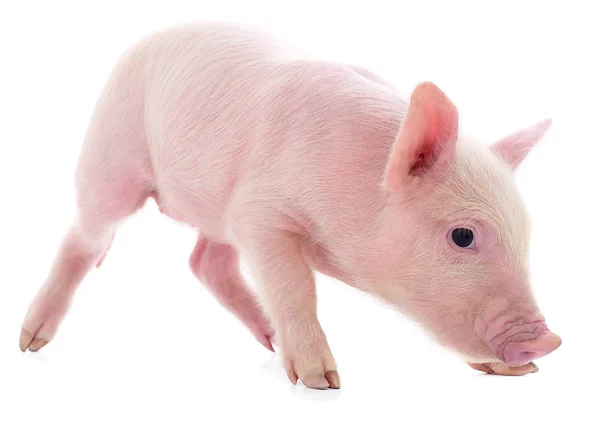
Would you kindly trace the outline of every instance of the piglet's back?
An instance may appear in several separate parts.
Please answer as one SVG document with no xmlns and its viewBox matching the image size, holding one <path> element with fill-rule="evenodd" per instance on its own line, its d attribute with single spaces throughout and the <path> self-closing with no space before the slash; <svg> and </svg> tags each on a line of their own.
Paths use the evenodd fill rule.
<svg viewBox="0 0 600 423">
<path fill-rule="evenodd" d="M 393 90 L 368 72 L 359 68 L 316 60 L 307 57 L 263 31 L 249 26 L 214 23 L 171 28 L 153 34 L 136 45 L 132 51 L 143 87 L 143 111 L 148 149 L 158 194 L 166 212 L 176 218 L 202 226 L 214 226 L 215 221 L 221 223 L 232 194 L 243 180 L 246 190 L 269 193 L 271 199 L 290 198 L 300 207 L 299 214 L 323 213 L 328 207 L 337 217 L 342 213 L 331 199 L 343 191 L 346 196 L 359 195 L 373 189 L 382 176 L 383 168 L 406 105 Z M 192 211 L 203 210 L 203 216 L 191 216 Z M 356 178 L 356 169 L 360 167 L 362 178 Z M 352 219 L 360 218 L 353 210 Z"/>
</svg>

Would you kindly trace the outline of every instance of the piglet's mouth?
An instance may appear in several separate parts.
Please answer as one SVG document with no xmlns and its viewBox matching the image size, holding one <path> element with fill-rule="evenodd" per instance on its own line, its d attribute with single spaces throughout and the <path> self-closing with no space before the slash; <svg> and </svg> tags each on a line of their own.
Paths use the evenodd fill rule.
<svg viewBox="0 0 600 423">
<path fill-rule="evenodd" d="M 561 337 L 548 331 L 535 339 L 523 341 L 514 341 L 506 343 L 503 354 L 504 358 L 503 362 L 477 363 L 468 363 L 472 368 L 486 373 L 495 375 L 520 376 L 531 373 L 535 373 L 540 369 L 531 360 L 540 358 L 550 353 L 558 348 L 562 342 Z"/>
<path fill-rule="evenodd" d="M 500 362 L 496 362 L 492 363 L 468 363 L 473 369 L 481 371 L 488 374 L 494 375 L 517 376 L 522 376 L 531 373 L 535 373 L 540 369 L 533 363 L 529 363 L 522 366 L 512 367 Z"/>
</svg>

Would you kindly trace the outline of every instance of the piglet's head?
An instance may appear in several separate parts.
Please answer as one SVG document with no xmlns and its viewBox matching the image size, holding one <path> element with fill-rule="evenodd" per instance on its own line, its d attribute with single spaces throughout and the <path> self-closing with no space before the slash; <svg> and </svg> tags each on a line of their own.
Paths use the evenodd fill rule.
<svg viewBox="0 0 600 423">
<path fill-rule="evenodd" d="M 397 252 L 391 256 L 400 263 L 394 276 L 396 289 L 388 289 L 382 294 L 401 307 L 418 321 L 442 344 L 453 349 L 474 367 L 485 371 L 509 374 L 523 374 L 537 369 L 530 362 L 549 353 L 561 345 L 561 339 L 549 330 L 532 294 L 529 281 L 528 260 L 530 225 L 527 213 L 515 185 L 514 172 L 552 124 L 549 119 L 510 135 L 488 147 L 480 143 L 473 143 L 458 137 L 458 114 L 454 105 L 436 85 L 426 82 L 417 86 L 413 92 L 406 116 L 399 131 L 387 165 L 384 180 L 390 195 L 389 213 L 386 222 L 393 244 L 397 246 Z"/>
</svg>

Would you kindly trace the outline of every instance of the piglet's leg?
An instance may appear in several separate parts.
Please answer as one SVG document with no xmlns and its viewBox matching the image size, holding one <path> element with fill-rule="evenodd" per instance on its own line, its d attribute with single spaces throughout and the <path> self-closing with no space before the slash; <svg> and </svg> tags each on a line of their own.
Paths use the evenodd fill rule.
<svg viewBox="0 0 600 423">
<path fill-rule="evenodd" d="M 70 228 L 61 245 L 47 281 L 41 288 L 34 299 L 28 311 L 22 326 L 19 344 L 22 351 L 26 350 L 37 351 L 52 340 L 67 310 L 77 288 L 84 277 L 100 258 L 110 245 L 111 235 L 110 231 L 92 234 L 82 227 L 80 223 L 76 223 Z"/>
<path fill-rule="evenodd" d="M 202 237 L 199 237 L 189 261 L 190 269 L 204 284 L 226 309 L 232 312 L 240 321 L 244 323 L 258 341 L 269 350 L 273 351 L 271 340 L 273 333 L 268 320 L 263 314 L 261 306 L 244 281 L 239 270 L 239 256 L 235 248 L 230 245 L 217 243 Z"/>
<path fill-rule="evenodd" d="M 46 281 L 37 294 L 29 308 L 23 323 L 19 343 L 21 350 L 37 351 L 51 341 L 66 313 L 77 288 L 88 272 L 99 263 L 106 253 L 112 241 L 117 222 L 122 218 L 131 213 L 137 208 L 138 199 L 134 197 L 134 203 L 107 203 L 108 207 L 97 204 L 93 214 L 85 207 L 80 207 L 80 216 L 67 233 L 60 246 L 49 275 Z"/>
<path fill-rule="evenodd" d="M 77 199 L 77 218 L 66 234 L 60 247 L 46 281 L 37 294 L 29 308 L 23 324 L 19 343 L 22 350 L 37 351 L 53 338 L 65 314 L 77 288 L 89 270 L 101 262 L 110 245 L 118 225 L 142 206 L 152 190 L 149 160 L 143 146 L 144 142 L 140 97 L 133 95 L 133 82 L 116 72 L 107 83 L 107 87 L 99 100 L 89 125 L 76 168 L 75 183 Z"/>
<path fill-rule="evenodd" d="M 86 189 L 78 194 L 78 217 L 66 234 L 60 246 L 46 282 L 42 286 L 30 306 L 23 323 L 19 343 L 21 350 L 37 351 L 52 340 L 67 311 L 76 290 L 88 272 L 100 263 L 110 246 L 117 226 L 128 216 L 135 212 L 142 204 L 147 195 L 143 184 L 130 183 L 125 176 L 115 172 L 108 176 L 95 178 L 94 172 L 88 174 Z"/>
<path fill-rule="evenodd" d="M 284 360 L 284 367 L 291 382 L 295 384 L 299 378 L 306 387 L 317 389 L 340 388 L 340 382 L 336 363 L 333 357 L 325 335 L 317 318 L 316 305 L 316 290 L 313 274 L 302 255 L 299 240 L 291 233 L 268 228 L 242 227 L 236 231 L 243 246 L 243 253 L 247 255 L 251 266 L 257 278 L 261 283 L 266 302 L 265 307 L 273 321 L 277 343 L 281 347 Z"/>
</svg>

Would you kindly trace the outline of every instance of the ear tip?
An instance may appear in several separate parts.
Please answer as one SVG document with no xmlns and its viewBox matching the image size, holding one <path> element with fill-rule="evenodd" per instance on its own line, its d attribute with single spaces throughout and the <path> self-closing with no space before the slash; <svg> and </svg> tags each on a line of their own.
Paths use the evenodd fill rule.
<svg viewBox="0 0 600 423">
<path fill-rule="evenodd" d="M 415 95 L 430 93 L 435 93 L 443 91 L 434 83 L 430 81 L 423 81 L 419 83 L 418 83 L 413 90 L 413 95 L 417 94 Z"/>
<path fill-rule="evenodd" d="M 549 129 L 552 126 L 553 120 L 552 118 L 546 118 L 538 123 L 538 125 L 537 125 L 539 129 L 545 131 Z"/>
<path fill-rule="evenodd" d="M 413 90 L 410 101 L 411 104 L 420 104 L 433 103 L 445 108 L 446 108 L 446 112 L 456 115 L 458 114 L 457 108 L 440 87 L 431 81 L 423 81 L 416 85 L 416 86 Z"/>
<path fill-rule="evenodd" d="M 428 88 L 432 88 L 436 87 L 437 89 L 437 85 L 431 81 L 427 80 L 423 81 L 422 81 L 416 85 L 415 89 L 417 89 L 422 88 L 420 89 Z"/>
</svg>

